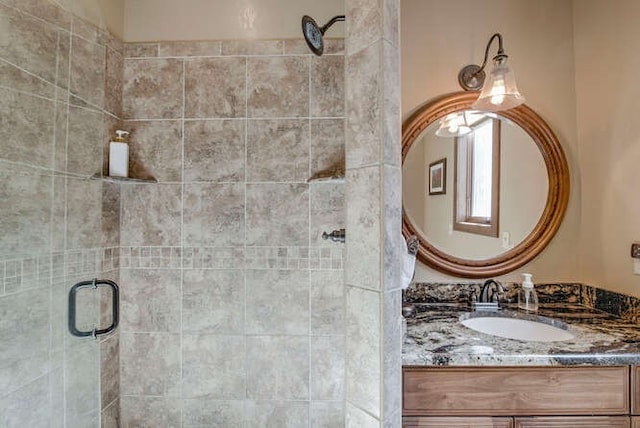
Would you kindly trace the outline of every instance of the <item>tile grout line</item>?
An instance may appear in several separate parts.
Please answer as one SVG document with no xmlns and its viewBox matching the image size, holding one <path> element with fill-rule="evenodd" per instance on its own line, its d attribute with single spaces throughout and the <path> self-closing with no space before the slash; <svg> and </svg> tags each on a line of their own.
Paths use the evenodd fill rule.
<svg viewBox="0 0 640 428">
<path fill-rule="evenodd" d="M 249 95 L 249 58 L 245 56 L 244 101 L 244 158 L 243 162 L 244 168 L 244 175 L 243 179 L 244 185 L 244 217 L 243 264 L 242 268 L 244 293 L 243 300 L 243 345 L 244 349 L 243 358 L 244 381 L 243 416 L 242 426 L 245 428 L 251 428 L 246 426 L 246 418 L 248 403 L 248 380 L 249 376 L 248 363 L 247 316 L 247 302 L 248 288 L 246 254 L 247 254 L 247 223 L 248 179 L 248 169 L 247 162 L 248 158 L 249 132 L 248 105 Z M 222 43 L 221 45 L 221 54 L 222 52 Z"/>
<path fill-rule="evenodd" d="M 181 131 L 181 180 L 182 184 L 181 189 L 181 222 L 180 243 L 181 249 L 184 249 L 185 243 L 184 218 L 185 206 L 185 193 L 186 189 L 185 178 L 185 126 L 186 92 L 186 62 L 183 58 L 182 63 L 182 108 Z M 184 351 L 184 340 L 183 333 L 184 311 L 183 305 L 184 299 L 184 257 L 182 257 L 180 273 L 180 299 L 179 303 L 180 313 L 180 380 L 180 427 L 182 427 L 184 422 L 184 359 L 183 355 Z"/>
</svg>

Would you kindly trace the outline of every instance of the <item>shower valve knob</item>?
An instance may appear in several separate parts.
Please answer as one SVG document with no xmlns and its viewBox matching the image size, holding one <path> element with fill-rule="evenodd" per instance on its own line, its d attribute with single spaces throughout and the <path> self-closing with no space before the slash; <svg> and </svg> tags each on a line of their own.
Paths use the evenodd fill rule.
<svg viewBox="0 0 640 428">
<path fill-rule="evenodd" d="M 330 239 L 331 241 L 344 243 L 346 238 L 346 233 L 345 229 L 338 229 L 340 230 L 335 230 L 330 233 L 324 232 L 323 231 L 322 237 L 325 241 Z"/>
</svg>

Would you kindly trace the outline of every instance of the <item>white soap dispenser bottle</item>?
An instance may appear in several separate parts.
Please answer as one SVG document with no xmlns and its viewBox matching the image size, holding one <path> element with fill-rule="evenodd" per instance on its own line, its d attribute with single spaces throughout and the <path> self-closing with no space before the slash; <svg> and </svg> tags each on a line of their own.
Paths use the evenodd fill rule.
<svg viewBox="0 0 640 428">
<path fill-rule="evenodd" d="M 538 298 L 532 280 L 532 275 L 528 273 L 523 273 L 523 282 L 518 294 L 518 308 L 534 312 L 538 310 Z"/>
<path fill-rule="evenodd" d="M 122 130 L 117 130 L 115 141 L 110 141 L 109 156 L 109 176 L 114 177 L 128 177 L 129 149 L 128 143 L 126 142 L 126 138 L 129 134 L 129 132 Z"/>
</svg>

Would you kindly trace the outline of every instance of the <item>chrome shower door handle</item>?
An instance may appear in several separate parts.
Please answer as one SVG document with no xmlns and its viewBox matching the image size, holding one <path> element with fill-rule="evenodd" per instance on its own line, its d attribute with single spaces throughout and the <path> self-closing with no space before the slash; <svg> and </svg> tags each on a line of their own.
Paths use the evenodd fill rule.
<svg viewBox="0 0 640 428">
<path fill-rule="evenodd" d="M 69 331 L 73 336 L 80 337 L 86 337 L 91 336 L 95 338 L 108 334 L 117 328 L 119 321 L 119 290 L 118 286 L 115 282 L 108 280 L 104 280 L 92 279 L 94 280 L 80 282 L 74 285 L 69 292 L 68 301 L 68 325 Z M 90 331 L 82 331 L 77 328 L 76 321 L 76 296 L 79 291 L 86 288 L 98 289 L 105 287 L 111 288 L 112 300 L 112 324 L 106 328 L 102 329 L 95 328 Z"/>
</svg>

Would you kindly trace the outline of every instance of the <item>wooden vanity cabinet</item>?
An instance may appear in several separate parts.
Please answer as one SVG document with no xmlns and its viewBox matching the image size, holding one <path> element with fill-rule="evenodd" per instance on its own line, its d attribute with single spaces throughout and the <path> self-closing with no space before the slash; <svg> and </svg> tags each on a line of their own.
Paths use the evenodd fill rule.
<svg viewBox="0 0 640 428">
<path fill-rule="evenodd" d="M 402 427 L 405 428 L 489 428 L 514 428 L 514 423 L 512 418 L 496 417 L 404 417 Z"/>
<path fill-rule="evenodd" d="M 515 418 L 515 428 L 630 428 L 630 418 L 626 416 L 591 416 L 575 417 L 542 417 L 520 418 Z"/>
<path fill-rule="evenodd" d="M 631 366 L 631 415 L 640 415 L 640 366 Z M 634 427 L 640 428 L 640 421 L 636 421 Z"/>
<path fill-rule="evenodd" d="M 558 428 L 631 428 L 631 395 L 635 399 L 634 407 L 640 410 L 640 394 L 631 393 L 631 389 L 640 391 L 640 369 L 628 366 L 528 367 L 403 367 L 403 428 L 443 427 Z M 633 428 L 640 428 L 640 414 L 638 420 L 633 422 Z"/>
</svg>

